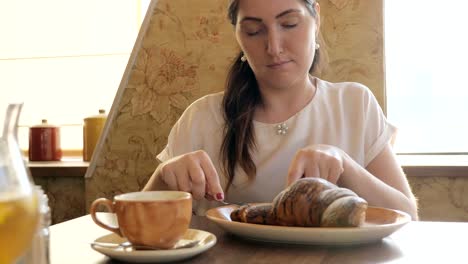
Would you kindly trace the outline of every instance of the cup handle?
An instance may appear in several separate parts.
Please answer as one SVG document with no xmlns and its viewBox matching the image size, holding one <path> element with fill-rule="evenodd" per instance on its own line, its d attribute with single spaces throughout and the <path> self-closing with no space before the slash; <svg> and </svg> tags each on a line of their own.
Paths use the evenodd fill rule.
<svg viewBox="0 0 468 264">
<path fill-rule="evenodd" d="M 113 203 L 112 201 L 105 198 L 100 198 L 95 200 L 92 204 L 90 208 L 90 213 L 93 220 L 97 225 L 103 228 L 113 232 L 117 234 L 122 237 L 122 235 L 119 228 L 115 226 L 111 226 L 104 223 L 99 220 L 96 214 L 96 210 L 98 206 L 98 205 L 102 204 L 103 205 L 108 209 L 110 213 L 114 213 L 115 214 L 113 207 Z"/>
</svg>

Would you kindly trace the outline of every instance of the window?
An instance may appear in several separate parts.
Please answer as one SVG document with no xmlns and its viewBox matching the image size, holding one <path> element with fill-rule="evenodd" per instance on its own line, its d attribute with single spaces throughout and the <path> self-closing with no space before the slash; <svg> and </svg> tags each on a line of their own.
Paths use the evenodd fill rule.
<svg viewBox="0 0 468 264">
<path fill-rule="evenodd" d="M 74 150 L 77 154 L 82 148 L 82 124 L 85 117 L 97 114 L 99 109 L 109 111 L 118 88 L 150 0 L 44 0 L 40 1 L 30 0 L 0 1 L 0 30 L 2 37 L 0 44 L 0 88 L 1 92 L 0 101 L 1 110 L 0 119 L 2 125 L 7 102 L 24 102 L 23 110 L 20 119 L 20 146 L 24 149 L 28 149 L 28 127 L 40 123 L 42 119 L 47 119 L 49 123 L 61 126 L 61 145 L 63 150 Z"/>
<path fill-rule="evenodd" d="M 466 10 L 468 10 L 468 2 L 456 0 L 437 1 L 433 0 L 393 0 L 385 2 L 385 35 L 387 110 L 389 120 L 399 128 L 395 145 L 396 151 L 400 153 L 468 153 L 468 84 L 466 80 L 468 55 L 468 38 L 466 34 Z"/>
</svg>

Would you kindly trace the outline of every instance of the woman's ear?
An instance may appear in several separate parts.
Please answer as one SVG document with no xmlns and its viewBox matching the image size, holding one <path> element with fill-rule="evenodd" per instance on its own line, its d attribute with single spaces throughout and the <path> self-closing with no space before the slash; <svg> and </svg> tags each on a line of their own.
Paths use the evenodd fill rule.
<svg viewBox="0 0 468 264">
<path fill-rule="evenodd" d="M 318 38 L 320 30 L 320 6 L 318 2 L 315 2 L 314 7 L 316 14 L 315 20 L 316 22 L 316 38 Z"/>
</svg>

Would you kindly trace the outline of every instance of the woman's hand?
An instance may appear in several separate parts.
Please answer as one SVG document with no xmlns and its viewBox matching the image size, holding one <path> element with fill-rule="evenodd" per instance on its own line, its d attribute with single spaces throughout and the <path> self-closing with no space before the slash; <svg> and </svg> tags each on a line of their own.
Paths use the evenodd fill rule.
<svg viewBox="0 0 468 264">
<path fill-rule="evenodd" d="M 299 150 L 292 161 L 289 168 L 287 182 L 288 186 L 297 180 L 304 177 L 315 177 L 322 178 L 336 185 L 341 175 L 344 171 L 343 164 L 343 160 L 344 152 L 339 148 L 329 145 L 312 145 Z"/>
<path fill-rule="evenodd" d="M 220 184 L 218 175 L 214 166 L 210 158 L 206 152 L 202 150 L 199 150 L 175 157 L 167 161 L 161 165 L 160 176 L 162 181 L 172 190 L 176 190 L 190 192 L 195 200 L 203 199 L 207 194 L 217 200 L 224 200 L 224 194 Z"/>
</svg>

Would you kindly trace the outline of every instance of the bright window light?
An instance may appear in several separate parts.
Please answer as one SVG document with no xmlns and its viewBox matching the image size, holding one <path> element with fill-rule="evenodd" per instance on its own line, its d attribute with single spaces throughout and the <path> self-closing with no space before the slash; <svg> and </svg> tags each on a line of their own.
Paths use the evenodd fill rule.
<svg viewBox="0 0 468 264">
<path fill-rule="evenodd" d="M 28 149 L 28 126 L 40 124 L 42 119 L 46 119 L 52 124 L 61 126 L 61 144 L 63 149 L 82 150 L 82 126 L 84 118 L 98 113 L 99 109 L 109 111 L 121 80 L 150 0 L 16 0 L 12 1 L 0 1 L 0 31 L 2 35 L 0 43 L 0 120 L 2 125 L 6 106 L 10 102 L 25 102 L 20 120 L 20 144 L 23 149 Z"/>
<path fill-rule="evenodd" d="M 468 153 L 468 84 L 467 80 L 468 40 L 466 32 L 466 24 L 468 5 L 467 1 L 451 0 L 440 1 L 432 0 L 390 0 L 385 2 L 385 31 L 386 75 L 387 108 L 389 120 L 399 128 L 395 145 L 396 151 L 400 153 Z"/>
</svg>

